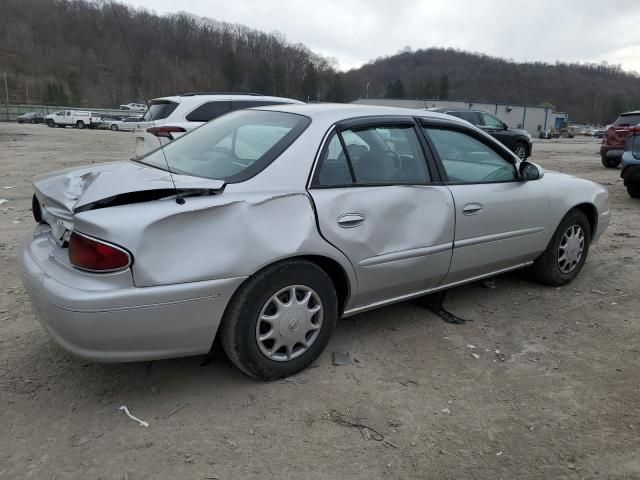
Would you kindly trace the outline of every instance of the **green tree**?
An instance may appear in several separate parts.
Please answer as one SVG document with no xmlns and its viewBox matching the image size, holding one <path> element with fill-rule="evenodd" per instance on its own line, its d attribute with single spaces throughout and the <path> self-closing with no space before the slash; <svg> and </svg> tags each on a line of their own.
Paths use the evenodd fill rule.
<svg viewBox="0 0 640 480">
<path fill-rule="evenodd" d="M 405 89 L 402 80 L 398 78 L 392 83 L 388 83 L 385 96 L 388 98 L 402 98 L 406 97 Z"/>
<path fill-rule="evenodd" d="M 274 85 L 273 70 L 270 64 L 267 60 L 263 59 L 259 63 L 258 67 L 254 70 L 250 84 L 251 90 L 257 93 L 268 94 L 274 94 Z"/>
<path fill-rule="evenodd" d="M 305 101 L 313 101 L 317 100 L 319 92 L 318 89 L 318 77 L 317 72 L 313 64 L 309 62 L 306 67 L 304 77 L 301 88 L 302 90 L 302 96 Z"/>
<path fill-rule="evenodd" d="M 449 79 L 447 74 L 443 74 L 440 80 L 439 89 L 439 98 L 442 99 L 448 99 L 449 97 Z"/>
<path fill-rule="evenodd" d="M 342 74 L 336 72 L 333 76 L 328 95 L 328 100 L 334 102 L 340 103 L 345 102 L 346 98 L 344 85 L 343 83 Z"/>
</svg>

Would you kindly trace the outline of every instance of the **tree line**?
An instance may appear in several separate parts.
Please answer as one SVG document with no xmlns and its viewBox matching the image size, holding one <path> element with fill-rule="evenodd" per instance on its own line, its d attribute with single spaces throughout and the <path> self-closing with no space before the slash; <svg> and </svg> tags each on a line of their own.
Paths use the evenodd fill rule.
<svg viewBox="0 0 640 480">
<path fill-rule="evenodd" d="M 245 27 L 183 13 L 162 15 L 107 0 L 0 0 L 0 72 L 6 72 L 10 103 L 26 102 L 94 107 L 117 107 L 120 103 L 143 102 L 154 97 L 197 91 L 246 91 L 294 98 L 306 101 L 349 101 L 363 97 L 454 99 L 550 106 L 568 113 L 574 122 L 609 123 L 622 111 L 640 108 L 640 78 L 637 73 L 624 72 L 619 66 L 603 64 L 521 63 L 453 49 L 431 48 L 412 51 L 406 49 L 395 55 L 374 60 L 357 69 L 339 73 L 333 61 L 316 54 L 301 44 L 293 43 L 278 33 L 266 33 Z"/>
</svg>

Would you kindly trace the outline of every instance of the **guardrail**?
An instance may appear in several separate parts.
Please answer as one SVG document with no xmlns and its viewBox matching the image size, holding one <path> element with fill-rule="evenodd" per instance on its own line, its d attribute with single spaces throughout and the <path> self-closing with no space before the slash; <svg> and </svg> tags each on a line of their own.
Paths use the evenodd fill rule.
<svg viewBox="0 0 640 480">
<path fill-rule="evenodd" d="M 95 108 L 85 107 L 63 106 L 34 105 L 22 104 L 6 104 L 4 105 L 0 105 L 0 121 L 15 121 L 19 115 L 30 112 L 37 112 L 44 115 L 63 110 L 78 110 L 113 115 L 141 115 L 143 112 L 134 112 L 126 110 L 116 109 Z"/>
</svg>

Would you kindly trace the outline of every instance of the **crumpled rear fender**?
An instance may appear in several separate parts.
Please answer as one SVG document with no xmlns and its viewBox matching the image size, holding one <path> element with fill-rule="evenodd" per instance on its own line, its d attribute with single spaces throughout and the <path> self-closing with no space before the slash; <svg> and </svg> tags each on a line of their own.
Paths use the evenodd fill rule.
<svg viewBox="0 0 640 480">
<path fill-rule="evenodd" d="M 354 270 L 346 256 L 320 236 L 312 203 L 306 192 L 225 193 L 218 195 L 187 198 L 183 206 L 170 199 L 98 209 L 75 214 L 75 226 L 77 231 L 120 245 L 130 251 L 134 259 L 132 268 L 135 285 L 140 287 L 225 278 L 248 276 L 276 261 L 297 256 L 316 255 L 327 257 L 337 262 L 348 276 L 352 299 L 356 289 L 356 279 Z"/>
</svg>

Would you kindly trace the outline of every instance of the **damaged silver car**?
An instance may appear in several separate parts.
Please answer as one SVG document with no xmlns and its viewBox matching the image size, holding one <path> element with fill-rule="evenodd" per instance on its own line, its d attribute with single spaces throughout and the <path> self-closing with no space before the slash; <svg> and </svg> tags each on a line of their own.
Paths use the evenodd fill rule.
<svg viewBox="0 0 640 480">
<path fill-rule="evenodd" d="M 52 173 L 34 179 L 33 212 L 37 225 L 23 242 L 20 255 L 24 281 L 40 323 L 61 346 L 78 356 L 97 361 L 136 361 L 209 353 L 217 334 L 231 361 L 245 373 L 264 380 L 290 375 L 311 364 L 328 344 L 337 319 L 524 267 L 546 285 L 562 285 L 572 280 L 582 268 L 591 245 L 605 230 L 610 220 L 606 189 L 592 182 L 556 173 L 519 159 L 496 140 L 461 119 L 426 111 L 351 105 L 280 105 L 235 112 L 222 116 L 142 158 Z"/>
</svg>

